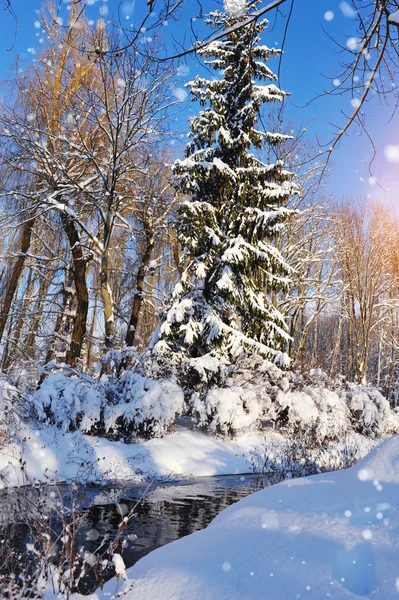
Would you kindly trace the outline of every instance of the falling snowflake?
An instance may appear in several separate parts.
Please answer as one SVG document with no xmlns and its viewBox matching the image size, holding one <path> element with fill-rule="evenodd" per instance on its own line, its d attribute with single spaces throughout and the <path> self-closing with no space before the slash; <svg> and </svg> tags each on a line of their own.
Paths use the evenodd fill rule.
<svg viewBox="0 0 399 600">
<path fill-rule="evenodd" d="M 346 1 L 342 1 L 339 5 L 339 7 L 343 15 L 348 18 L 353 18 L 356 16 L 356 12 Z"/>
<path fill-rule="evenodd" d="M 86 552 L 84 556 L 84 559 L 87 564 L 91 566 L 94 566 L 97 562 L 97 557 L 92 553 Z"/>
<path fill-rule="evenodd" d="M 173 94 L 178 100 L 182 102 L 186 100 L 188 95 L 188 93 L 183 88 L 177 87 L 173 89 Z"/>
<path fill-rule="evenodd" d="M 372 530 L 366 529 L 362 531 L 362 537 L 366 540 L 371 540 L 373 536 L 373 535 L 371 531 Z"/>
<path fill-rule="evenodd" d="M 100 536 L 100 535 L 99 531 L 95 529 L 90 529 L 86 534 L 86 539 L 90 541 L 96 541 Z"/>
<path fill-rule="evenodd" d="M 330 10 L 329 10 L 324 13 L 324 19 L 327 21 L 332 21 L 334 18 L 334 12 Z"/>
<path fill-rule="evenodd" d="M 240 16 L 246 13 L 247 7 L 247 0 L 224 0 L 224 6 L 225 10 L 229 15 L 231 17 L 235 18 Z"/>
<path fill-rule="evenodd" d="M 358 479 L 362 481 L 366 481 L 372 478 L 372 474 L 366 469 L 360 469 L 358 473 Z"/>
<path fill-rule="evenodd" d="M 188 65 L 182 64 L 184 65 L 180 65 L 177 69 L 177 75 L 180 76 L 187 76 L 190 72 L 190 68 Z"/>
<path fill-rule="evenodd" d="M 386 160 L 390 163 L 399 163 L 399 145 L 389 145 L 385 147 L 384 152 Z"/>
<path fill-rule="evenodd" d="M 127 18 L 129 18 L 133 15 L 135 6 L 135 1 L 130 1 L 126 1 L 122 3 L 121 7 L 121 11 L 123 15 Z"/>
<path fill-rule="evenodd" d="M 359 98 L 355 97 L 356 98 L 352 98 L 350 102 L 352 107 L 356 109 L 357 108 L 361 105 L 361 100 Z"/>
<path fill-rule="evenodd" d="M 349 50 L 353 52 L 357 52 L 360 50 L 361 42 L 362 41 L 355 37 L 349 37 L 347 40 L 346 45 Z"/>
</svg>

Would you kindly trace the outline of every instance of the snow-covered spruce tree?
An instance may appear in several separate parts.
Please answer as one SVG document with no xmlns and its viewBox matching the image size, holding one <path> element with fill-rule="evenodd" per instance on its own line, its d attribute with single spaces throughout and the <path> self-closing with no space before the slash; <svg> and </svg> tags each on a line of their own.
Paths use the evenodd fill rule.
<svg viewBox="0 0 399 600">
<path fill-rule="evenodd" d="M 287 366 L 288 357 L 284 352 L 289 337 L 284 317 L 274 306 L 273 297 L 288 287 L 291 270 L 275 246 L 275 241 L 291 212 L 285 205 L 295 189 L 291 173 L 284 170 L 282 163 L 264 164 L 253 154 L 268 144 L 280 144 L 288 138 L 284 134 L 259 131 L 257 124 L 262 105 L 282 101 L 285 95 L 273 82 L 277 79 L 265 62 L 280 51 L 258 44 L 268 21 L 246 23 L 240 27 L 234 27 L 256 9 L 260 0 L 251 1 L 250 10 L 242 0 L 225 0 L 226 13 L 212 12 L 207 20 L 216 27 L 231 28 L 224 40 L 211 42 L 198 53 L 206 58 L 205 64 L 217 72 L 216 78 L 206 79 L 198 76 L 188 84 L 193 101 L 199 101 L 204 109 L 190 122 L 190 138 L 185 159 L 176 161 L 174 171 L 178 178 L 179 191 L 188 196 L 181 209 L 178 227 L 184 270 L 180 282 L 176 285 L 169 308 L 165 313 L 153 350 L 160 365 L 179 365 L 183 386 L 207 389 L 225 369 L 244 356 L 259 355 L 281 366 Z"/>
</svg>

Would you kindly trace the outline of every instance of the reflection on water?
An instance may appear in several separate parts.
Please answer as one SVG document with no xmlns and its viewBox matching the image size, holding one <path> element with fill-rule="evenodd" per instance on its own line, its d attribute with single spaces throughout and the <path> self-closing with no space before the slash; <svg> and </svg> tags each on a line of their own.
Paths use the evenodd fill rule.
<svg viewBox="0 0 399 600">
<path fill-rule="evenodd" d="M 225 508 L 256 490 L 257 481 L 250 475 L 201 478 L 176 484 L 124 487 L 104 487 L 88 486 L 72 491 L 67 485 L 56 489 L 50 486 L 1 492 L 0 500 L 0 566 L 2 562 L 2 549 L 7 543 L 16 553 L 26 551 L 26 544 L 33 541 L 31 527 L 35 528 L 39 514 L 50 514 L 54 538 L 61 532 L 61 523 L 52 507 L 61 503 L 69 509 L 78 497 L 80 521 L 77 536 L 77 548 L 95 554 L 103 539 L 113 539 L 117 534 L 123 517 L 133 512 L 133 517 L 129 519 L 121 537 L 121 551 L 127 568 L 151 551 L 165 544 L 206 527 L 215 516 Z M 92 592 L 96 586 L 94 575 L 89 573 L 84 578 L 79 586 L 80 592 Z"/>
</svg>

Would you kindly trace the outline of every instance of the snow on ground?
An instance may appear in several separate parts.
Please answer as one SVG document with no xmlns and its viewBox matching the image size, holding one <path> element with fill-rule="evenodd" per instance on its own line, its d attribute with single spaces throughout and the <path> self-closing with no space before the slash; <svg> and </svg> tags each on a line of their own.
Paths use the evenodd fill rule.
<svg viewBox="0 0 399 600">
<path fill-rule="evenodd" d="M 259 433 L 249 433 L 232 440 L 225 440 L 190 431 L 177 432 L 137 444 L 128 444 L 110 441 L 104 438 L 87 436 L 78 431 L 67 433 L 51 426 L 32 431 L 25 425 L 20 437 L 26 439 L 22 445 L 14 443 L 1 448 L 0 457 L 0 487 L 23 485 L 28 482 L 41 481 L 60 481 L 76 479 L 83 482 L 130 481 L 141 481 L 145 477 L 190 477 L 245 473 L 250 471 L 249 460 L 253 451 L 261 450 L 265 442 L 265 436 Z M 271 431 L 267 439 L 280 441 L 284 438 Z M 21 459 L 25 464 L 28 480 L 21 468 Z"/>
<path fill-rule="evenodd" d="M 23 443 L 14 442 L 2 447 L 0 451 L 0 487 L 18 486 L 37 481 L 42 482 L 79 481 L 105 483 L 109 481 L 135 482 L 148 478 L 178 478 L 247 473 L 258 469 L 257 461 L 262 461 L 266 451 L 273 457 L 288 442 L 282 435 L 272 430 L 242 434 L 233 439 L 220 438 L 189 430 L 176 431 L 163 437 L 131 444 L 85 435 L 81 431 L 65 432 L 54 426 L 48 426 L 33 430 L 22 424 L 20 434 Z M 356 448 L 359 456 L 363 456 L 378 442 L 352 432 L 352 436 L 342 443 L 342 452 L 347 444 Z M 25 470 L 20 468 L 25 462 Z"/>
<path fill-rule="evenodd" d="M 243 375 L 238 383 L 232 380 L 226 388 L 211 388 L 204 401 L 196 401 L 196 419 L 183 417 L 183 393 L 172 380 L 153 381 L 128 370 L 124 375 L 121 390 L 113 384 L 108 389 L 103 381 L 97 382 L 84 375 L 67 376 L 63 370 L 51 373 L 33 395 L 22 393 L 6 376 L 0 376 L 0 488 L 34 482 L 76 480 L 84 482 L 137 481 L 153 477 L 193 477 L 245 473 L 265 466 L 264 456 L 283 455 L 283 446 L 293 445 L 319 450 L 315 466 L 314 455 L 310 457 L 314 467 L 339 467 L 339 454 L 355 450 L 355 457 L 362 457 L 383 438 L 399 430 L 399 412 L 391 410 L 388 402 L 376 389 L 342 382 L 342 378 L 333 381 L 320 371 L 314 370 L 305 378 L 294 373 L 285 373 L 266 361 L 259 363 L 259 381 L 254 382 L 253 373 L 243 364 Z M 119 428 L 124 431 L 123 438 L 137 442 L 131 444 L 88 435 L 95 432 L 104 431 L 114 440 L 119 438 Z M 203 426 L 211 435 L 181 428 L 183 422 L 186 427 Z M 151 431 L 159 436 L 144 442 L 139 436 Z M 223 438 L 215 432 L 235 431 L 235 438 Z M 112 396 L 114 402 L 108 402 L 107 390 Z"/>
<path fill-rule="evenodd" d="M 251 495 L 222 512 L 209 527 L 152 552 L 127 571 L 127 581 L 111 579 L 102 590 L 91 596 L 91 600 L 105 600 L 126 588 L 132 589 L 121 597 L 128 600 L 259 600 L 265 597 L 274 600 L 303 599 L 307 600 L 377 598 L 388 600 L 398 598 L 399 588 L 399 435 L 379 446 L 353 468 L 347 470 L 293 480 L 289 480 Z"/>
</svg>

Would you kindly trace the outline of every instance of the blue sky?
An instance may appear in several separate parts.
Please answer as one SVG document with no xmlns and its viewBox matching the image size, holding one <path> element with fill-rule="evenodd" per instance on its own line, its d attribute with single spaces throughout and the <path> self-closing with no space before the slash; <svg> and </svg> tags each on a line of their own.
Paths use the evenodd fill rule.
<svg viewBox="0 0 399 600">
<path fill-rule="evenodd" d="M 346 3 L 341 0 L 296 0 L 287 36 L 281 71 L 281 86 L 291 94 L 287 109 L 287 117 L 295 119 L 298 125 L 313 122 L 309 133 L 325 145 L 333 139 L 334 133 L 345 121 L 344 113 L 348 116 L 353 109 L 351 105 L 351 96 L 347 94 L 315 98 L 324 91 L 334 87 L 332 81 L 340 72 L 339 62 L 342 57 L 329 35 L 345 46 L 348 38 L 356 35 L 356 20 L 351 16 Z M 338 196 L 346 194 L 358 196 L 384 197 L 395 206 L 397 186 L 396 180 L 397 164 L 388 162 L 384 152 L 387 146 L 399 144 L 399 126 L 395 117 L 390 121 L 392 107 L 383 105 L 376 96 L 366 107 L 368 129 L 376 146 L 377 156 L 372 166 L 372 173 L 382 187 L 390 191 L 384 191 L 370 177 L 369 168 L 372 150 L 367 138 L 359 135 L 357 127 L 353 127 L 334 154 L 334 161 L 330 176 L 329 191 Z M 10 16 L 2 14 L 0 44 L 0 78 L 7 79 L 15 57 L 19 56 L 21 66 L 31 63 L 41 45 L 42 33 L 38 22 L 40 3 L 35 0 L 12 0 L 18 20 L 14 41 L 15 23 Z M 127 27 L 138 22 L 146 5 L 145 0 L 126 0 L 121 2 L 114 0 L 90 0 L 86 15 L 94 21 L 101 15 L 108 19 L 120 16 L 121 20 Z M 179 44 L 189 45 L 191 39 L 190 18 L 197 15 L 199 6 L 196 0 L 186 0 L 178 21 L 169 21 L 163 28 L 164 41 L 171 50 Z M 270 25 L 264 36 L 263 43 L 277 47 L 281 45 L 285 20 L 280 17 L 275 21 L 274 14 L 269 12 Z M 196 60 L 188 58 L 186 64 L 181 64 L 178 73 L 177 89 L 182 91 L 185 82 L 194 77 L 200 68 Z M 184 132 L 189 111 L 196 110 L 194 106 L 183 102 L 179 126 Z M 214 0 L 202 0 L 204 12 L 220 7 L 221 3 Z M 193 25 L 201 34 L 207 30 L 200 18 L 196 18 Z M 62 0 L 61 16 L 66 15 L 68 3 Z M 288 10 L 288 5 L 282 7 L 283 14 Z M 277 63 L 271 66 L 277 70 Z"/>
</svg>

